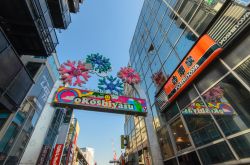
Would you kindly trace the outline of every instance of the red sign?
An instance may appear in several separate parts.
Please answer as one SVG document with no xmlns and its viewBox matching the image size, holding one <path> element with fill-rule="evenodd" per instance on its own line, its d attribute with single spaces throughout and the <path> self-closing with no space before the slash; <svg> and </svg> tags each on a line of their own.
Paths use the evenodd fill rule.
<svg viewBox="0 0 250 165">
<path fill-rule="evenodd" d="M 61 156 L 63 151 L 64 144 L 56 144 L 56 146 L 54 150 L 53 155 L 51 160 L 50 165 L 59 165 L 60 163 Z"/>
<path fill-rule="evenodd" d="M 206 34 L 206 35 L 202 36 L 186 57 L 182 62 L 178 68 L 177 68 L 164 86 L 164 90 L 166 93 L 168 97 L 167 101 L 163 106 L 167 103 L 172 102 L 197 76 L 198 75 L 219 55 L 222 50 L 218 44 Z"/>
</svg>

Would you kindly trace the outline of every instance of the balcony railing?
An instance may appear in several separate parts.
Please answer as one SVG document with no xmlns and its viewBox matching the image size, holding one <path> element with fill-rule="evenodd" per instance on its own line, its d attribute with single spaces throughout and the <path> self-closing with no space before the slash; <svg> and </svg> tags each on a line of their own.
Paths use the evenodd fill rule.
<svg viewBox="0 0 250 165">
<path fill-rule="evenodd" d="M 23 0 L 19 1 L 1 0 L 0 3 L 0 25 L 4 31 L 8 38 L 11 43 L 20 56 L 24 54 L 29 55 L 48 56 L 54 51 L 56 46 L 58 42 L 55 31 L 53 25 L 51 21 L 50 13 L 47 6 L 46 0 Z"/>
<path fill-rule="evenodd" d="M 47 0 L 48 5 L 51 15 L 53 22 L 55 28 L 66 29 L 70 23 L 71 21 L 70 13 L 69 8 L 68 1 L 62 0 Z"/>
<path fill-rule="evenodd" d="M 54 52 L 55 48 L 58 43 L 58 40 L 54 29 L 53 26 L 47 4 L 45 1 L 46 0 L 31 0 L 31 8 L 34 13 L 34 20 L 40 36 L 42 40 L 46 50 L 47 54 L 50 54 Z"/>
</svg>

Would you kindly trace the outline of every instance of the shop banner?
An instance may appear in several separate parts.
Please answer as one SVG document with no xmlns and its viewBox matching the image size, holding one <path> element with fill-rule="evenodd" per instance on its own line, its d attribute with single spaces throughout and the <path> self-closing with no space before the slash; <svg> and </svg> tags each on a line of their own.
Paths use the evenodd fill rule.
<svg viewBox="0 0 250 165">
<path fill-rule="evenodd" d="M 50 150 L 51 150 L 50 146 L 46 145 L 43 145 L 41 152 L 37 161 L 36 165 L 42 165 L 46 164 L 46 163 L 48 159 L 49 153 L 50 155 Z"/>
<path fill-rule="evenodd" d="M 203 70 L 219 55 L 222 50 L 216 42 L 207 35 L 203 35 L 196 44 L 191 50 L 186 57 L 181 63 L 179 66 L 173 73 L 164 86 L 164 91 L 166 92 L 168 100 L 167 101 L 163 106 L 168 103 L 172 102 Z"/>
<path fill-rule="evenodd" d="M 60 87 L 59 88 L 56 93 L 54 99 L 54 103 L 56 106 L 80 109 L 86 110 L 90 110 L 102 112 L 106 112 L 124 114 L 135 114 L 139 116 L 145 116 L 147 112 L 146 109 L 146 100 L 144 99 L 127 97 L 125 96 L 121 96 L 104 93 L 94 91 L 77 89 L 76 88 Z"/>
<path fill-rule="evenodd" d="M 52 157 L 50 164 L 51 165 L 60 165 L 60 160 L 62 155 L 64 144 L 56 144 Z"/>
</svg>

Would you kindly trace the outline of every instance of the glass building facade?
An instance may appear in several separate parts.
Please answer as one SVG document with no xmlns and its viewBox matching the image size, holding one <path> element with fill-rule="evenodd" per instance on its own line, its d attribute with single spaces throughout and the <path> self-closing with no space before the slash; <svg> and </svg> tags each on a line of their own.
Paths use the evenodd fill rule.
<svg viewBox="0 0 250 165">
<path fill-rule="evenodd" d="M 21 105 L 16 114 L 12 114 L 14 115 L 11 122 L 2 137 L 0 141 L 0 146 L 1 160 L 0 158 L 2 164 L 17 164 L 21 157 L 31 136 L 37 122 L 41 113 L 52 88 L 54 83 L 50 74 L 49 73 L 47 68 L 41 65 L 37 73 L 35 83 L 31 88 Z"/>
<path fill-rule="evenodd" d="M 250 106 L 250 79 L 250 50 L 249 46 L 250 41 L 249 30 L 249 7 L 248 7 L 233 1 L 215 0 L 216 1 L 198 0 L 145 0 L 143 6 L 130 48 L 130 61 L 131 65 L 141 75 L 142 81 L 140 85 L 146 93 L 149 101 L 150 107 L 147 113 L 152 113 L 154 126 L 164 163 L 169 165 L 174 164 L 205 164 L 228 163 L 237 164 L 250 162 L 250 112 L 248 107 Z M 180 74 L 180 65 L 199 40 L 205 34 L 209 35 L 223 50 L 216 59 L 211 62 L 178 96 L 177 98 L 162 107 L 158 100 L 168 100 L 165 90 L 165 85 L 168 80 L 173 78 L 173 73 L 177 68 Z M 218 113 L 226 109 L 228 113 Z M 207 113 L 200 114 L 204 110 L 208 110 Z"/>
</svg>

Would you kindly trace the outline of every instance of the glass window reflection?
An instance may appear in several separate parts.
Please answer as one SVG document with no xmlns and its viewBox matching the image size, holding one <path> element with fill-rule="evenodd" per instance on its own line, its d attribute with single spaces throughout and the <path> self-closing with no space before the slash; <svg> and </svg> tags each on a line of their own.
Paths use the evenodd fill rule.
<svg viewBox="0 0 250 165">
<path fill-rule="evenodd" d="M 192 101 L 198 97 L 198 93 L 196 91 L 193 86 L 190 86 L 184 90 L 180 96 L 178 96 L 177 101 L 178 104 L 180 109 L 181 109 L 187 106 Z"/>
<path fill-rule="evenodd" d="M 170 43 L 166 38 L 162 43 L 161 47 L 160 47 L 158 52 L 159 56 L 160 59 L 163 64 L 167 58 L 172 50 L 173 49 L 171 44 Z"/>
<path fill-rule="evenodd" d="M 169 76 L 170 75 L 171 75 L 178 65 L 180 61 L 177 57 L 176 53 L 173 51 L 172 52 L 170 55 L 167 59 L 164 65 L 165 70 Z"/>
<path fill-rule="evenodd" d="M 179 110 L 176 104 L 176 102 L 173 103 L 169 106 L 167 107 L 164 113 L 165 113 L 166 120 L 169 121 L 170 120 L 179 113 Z"/>
<path fill-rule="evenodd" d="M 233 75 L 229 75 L 203 95 L 203 97 L 209 108 L 211 112 L 211 110 L 216 111 L 214 110 L 221 111 L 223 115 L 216 115 L 215 117 L 225 135 L 230 135 L 237 132 L 247 129 L 250 127 L 250 113 L 249 109 L 250 105 L 250 94 L 247 90 Z"/>
<path fill-rule="evenodd" d="M 247 84 L 248 85 L 250 86 L 250 58 L 249 58 L 235 70 L 238 74 Z"/>
<path fill-rule="evenodd" d="M 190 24 L 192 28 L 196 30 L 197 33 L 201 35 L 210 23 L 211 21 L 222 6 L 223 2 L 220 0 L 216 0 L 211 2 L 209 1 L 202 1 L 202 3 L 199 8 L 194 17 L 191 21 Z"/>
<path fill-rule="evenodd" d="M 182 34 L 183 30 L 185 27 L 185 26 L 179 18 L 178 17 L 177 21 L 174 22 L 171 27 L 168 33 L 167 37 L 172 44 L 172 45 L 176 45 L 175 44 L 177 40 L 180 36 Z"/>
<path fill-rule="evenodd" d="M 178 151 L 186 148 L 190 147 L 191 145 L 188 135 L 184 127 L 182 120 L 179 118 L 170 125 L 172 132 L 176 145 Z"/>
<path fill-rule="evenodd" d="M 151 69 L 153 73 L 153 74 L 157 72 L 161 69 L 161 63 L 157 54 L 156 54 L 154 59 L 151 65 Z"/>
<path fill-rule="evenodd" d="M 240 158 L 248 158 L 250 155 L 250 133 L 243 135 L 240 136 L 229 140 L 235 151 L 236 151 Z"/>
<path fill-rule="evenodd" d="M 199 165 L 201 164 L 196 153 L 197 152 L 192 152 L 187 154 L 186 154 L 178 157 L 179 163 L 181 165 Z"/>
<path fill-rule="evenodd" d="M 175 49 L 178 54 L 180 58 L 181 59 L 182 59 L 186 56 L 188 52 L 191 48 L 197 39 L 197 38 L 187 27 L 186 30 L 184 32 L 176 45 Z"/>
<path fill-rule="evenodd" d="M 162 127 L 161 129 L 157 131 L 157 135 L 160 146 L 161 151 L 162 153 L 163 159 L 166 159 L 170 157 L 174 156 L 174 153 L 171 141 L 169 135 L 168 131 L 167 131 L 166 127 Z"/>
<path fill-rule="evenodd" d="M 185 108 L 183 109 L 182 113 L 185 119 L 187 125 L 189 129 L 191 135 L 196 146 L 200 146 L 206 144 L 215 140 L 221 138 L 221 136 L 209 112 L 207 113 L 202 113 L 207 109 L 205 105 L 202 101 L 203 100 L 199 99 L 189 105 Z M 196 112 L 198 113 L 193 113 Z"/>
<path fill-rule="evenodd" d="M 204 165 L 205 164 L 213 164 L 227 161 L 235 159 L 227 144 L 224 142 L 222 142 L 217 144 L 201 149 L 198 151 Z"/>
<path fill-rule="evenodd" d="M 218 79 L 225 75 L 228 71 L 225 67 L 226 66 L 223 66 L 219 60 L 216 60 L 206 68 L 203 72 L 207 74 L 202 74 L 199 76 L 198 76 L 196 85 L 200 93 L 202 93 L 206 90 L 217 81 L 218 81 Z"/>
</svg>

